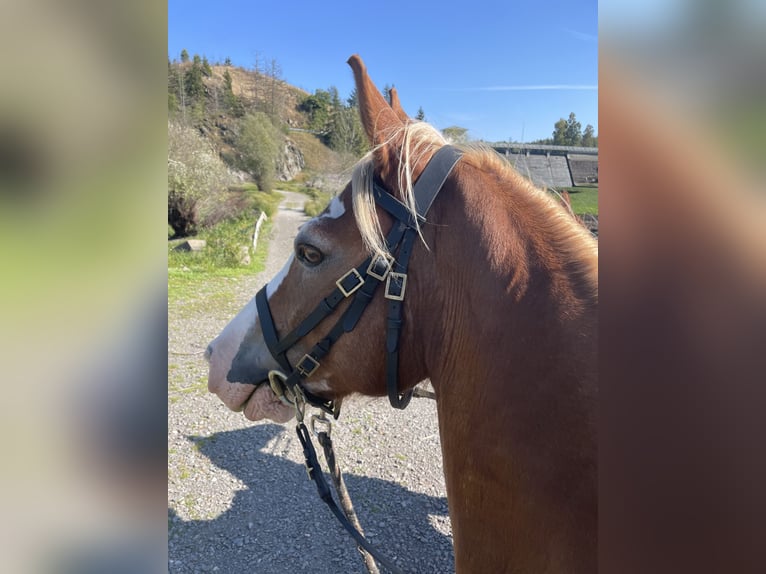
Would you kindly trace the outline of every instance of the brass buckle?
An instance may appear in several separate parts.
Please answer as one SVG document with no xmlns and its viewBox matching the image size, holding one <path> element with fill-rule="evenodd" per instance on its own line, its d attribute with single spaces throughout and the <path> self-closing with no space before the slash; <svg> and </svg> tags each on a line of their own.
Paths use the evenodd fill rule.
<svg viewBox="0 0 766 574">
<path fill-rule="evenodd" d="M 301 359 L 296 366 L 296 370 L 305 378 L 309 377 L 319 368 L 320 364 L 315 358 L 308 354 L 305 354 Z M 306 363 L 311 363 L 307 366 Z"/>
<path fill-rule="evenodd" d="M 386 254 L 386 255 L 376 257 L 372 260 L 368 266 L 366 273 L 370 276 L 382 282 L 386 277 L 391 270 L 394 259 L 391 255 Z M 375 270 L 376 265 L 382 260 L 385 265 L 385 271 L 381 274 L 376 273 Z"/>
<path fill-rule="evenodd" d="M 407 282 L 407 274 L 404 273 L 390 272 L 387 279 L 385 293 L 385 298 L 396 301 L 403 301 Z M 391 291 L 392 280 L 394 280 L 399 288 L 398 293 Z"/>
<path fill-rule="evenodd" d="M 345 274 L 339 279 L 336 282 L 336 284 L 344 296 L 344 297 L 348 297 L 356 291 L 363 286 L 364 282 L 363 278 L 356 269 L 357 268 L 353 268 Z M 347 291 L 343 285 L 343 281 L 351 275 L 355 276 L 357 280 L 357 284 Z"/>
</svg>

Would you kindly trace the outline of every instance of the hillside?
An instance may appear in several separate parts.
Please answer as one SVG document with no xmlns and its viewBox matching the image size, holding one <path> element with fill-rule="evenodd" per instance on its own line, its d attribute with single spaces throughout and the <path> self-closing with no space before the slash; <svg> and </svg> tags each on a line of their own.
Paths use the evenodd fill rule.
<svg viewBox="0 0 766 574">
<path fill-rule="evenodd" d="M 186 236 L 239 216 L 260 201 L 252 192 L 271 192 L 281 182 L 294 181 L 290 188 L 307 192 L 317 205 L 339 191 L 349 173 L 350 168 L 367 149 L 357 110 L 349 100 L 342 101 L 336 88 L 317 89 L 312 95 L 281 80 L 278 64 L 273 60 L 268 68 L 250 70 L 230 65 L 210 64 L 207 59 L 195 54 L 191 59 L 184 49 L 181 61 L 168 61 L 168 220 L 175 236 Z"/>
</svg>

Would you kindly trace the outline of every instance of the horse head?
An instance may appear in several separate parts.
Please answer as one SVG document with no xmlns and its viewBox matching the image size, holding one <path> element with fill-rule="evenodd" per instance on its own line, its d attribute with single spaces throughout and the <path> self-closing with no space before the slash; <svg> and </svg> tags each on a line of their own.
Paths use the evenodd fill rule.
<svg viewBox="0 0 766 574">
<path fill-rule="evenodd" d="M 429 126 L 409 120 L 400 105 L 396 92 L 392 90 L 390 106 L 372 83 L 360 58 L 353 56 L 348 60 L 355 77 L 361 120 L 373 150 L 355 168 L 352 180 L 321 214 L 303 225 L 294 241 L 294 251 L 282 270 L 225 328 L 209 346 L 206 355 L 210 364 L 208 386 L 231 410 L 242 411 L 249 420 L 270 419 L 284 423 L 294 415 L 293 409 L 278 400 L 267 383 L 269 371 L 305 367 L 312 372 L 301 381 L 302 388 L 323 401 L 338 401 L 352 393 L 379 396 L 385 394 L 386 305 L 384 296 L 377 295 L 364 302 L 363 315 L 347 318 L 347 310 L 365 295 L 355 293 L 360 285 L 358 278 L 371 265 L 359 266 L 368 260 L 381 276 L 387 274 L 393 261 L 385 239 L 395 221 L 386 211 L 377 206 L 373 197 L 373 182 L 377 181 L 397 199 L 412 206 L 414 200 L 401 191 L 410 188 L 434 152 L 446 143 L 438 132 Z M 409 389 L 426 376 L 414 350 L 400 370 L 400 391 Z M 333 336 L 333 329 L 341 317 L 353 324 L 353 332 L 333 340 L 332 351 L 324 354 L 320 360 L 305 359 L 315 347 Z M 410 318 L 412 301 L 417 299 L 417 288 L 410 288 L 406 305 L 402 302 L 405 322 Z M 408 327 L 402 334 L 402 345 L 412 346 L 413 330 Z M 275 339 L 287 336 L 290 340 L 289 348 L 273 349 L 282 341 L 269 340 L 269 331 Z M 308 319 L 322 313 L 326 315 L 317 321 Z"/>
</svg>

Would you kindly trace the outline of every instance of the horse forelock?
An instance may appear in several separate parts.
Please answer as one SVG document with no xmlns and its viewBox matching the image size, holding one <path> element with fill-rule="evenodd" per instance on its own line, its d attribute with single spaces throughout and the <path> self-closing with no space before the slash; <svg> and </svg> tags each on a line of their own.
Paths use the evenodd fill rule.
<svg viewBox="0 0 766 574">
<path fill-rule="evenodd" d="M 356 164 L 352 176 L 352 200 L 355 219 L 365 246 L 372 255 L 387 255 L 388 251 L 377 214 L 373 190 L 375 167 L 375 158 L 383 156 L 396 163 L 396 178 L 399 194 L 394 193 L 407 207 L 411 214 L 416 215 L 416 206 L 414 194 L 414 182 L 430 157 L 448 141 L 434 128 L 425 122 L 411 122 L 386 134 L 386 139 L 370 151 Z M 394 157 L 390 153 L 391 148 L 395 149 Z M 417 230 L 422 237 L 419 226 Z"/>
</svg>

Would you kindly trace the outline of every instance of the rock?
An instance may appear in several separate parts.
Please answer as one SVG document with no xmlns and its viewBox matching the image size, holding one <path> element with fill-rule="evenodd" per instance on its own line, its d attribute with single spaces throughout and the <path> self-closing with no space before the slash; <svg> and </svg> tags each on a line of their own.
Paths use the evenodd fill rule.
<svg viewBox="0 0 766 574">
<path fill-rule="evenodd" d="M 288 181 L 292 179 L 299 173 L 300 173 L 305 165 L 304 157 L 301 151 L 293 141 L 286 137 L 284 145 L 276 161 L 276 177 L 281 181 Z"/>
<path fill-rule="evenodd" d="M 239 260 L 240 264 L 245 266 L 250 265 L 251 261 L 250 251 L 249 246 L 245 245 L 240 247 L 240 255 Z"/>
<path fill-rule="evenodd" d="M 179 251 L 189 251 L 200 252 L 205 248 L 206 244 L 206 240 L 196 239 L 190 239 L 186 240 L 174 248 L 174 250 Z"/>
</svg>

